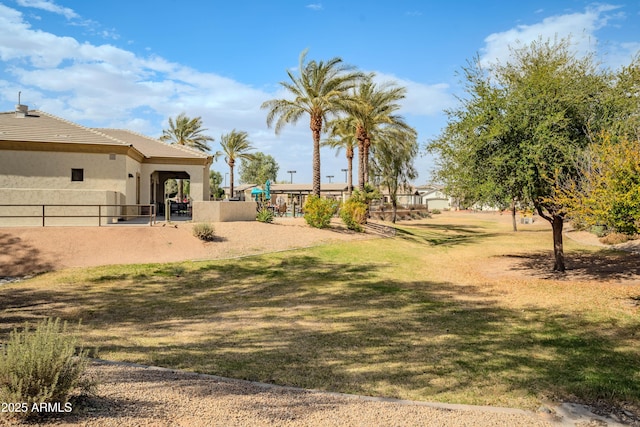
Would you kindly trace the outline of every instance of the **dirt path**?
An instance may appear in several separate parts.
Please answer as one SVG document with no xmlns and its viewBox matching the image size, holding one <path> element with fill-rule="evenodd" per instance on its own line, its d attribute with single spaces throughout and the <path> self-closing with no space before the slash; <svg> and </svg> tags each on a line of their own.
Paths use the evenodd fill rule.
<svg viewBox="0 0 640 427">
<path fill-rule="evenodd" d="M 226 258 L 312 246 L 332 242 L 376 238 L 376 235 L 349 232 L 335 219 L 330 229 L 317 229 L 307 226 L 303 219 L 277 218 L 272 225 L 255 221 L 214 223 L 217 239 L 213 242 L 203 242 L 193 236 L 191 223 L 181 222 L 170 224 L 159 223 L 153 226 L 134 226 L 122 225 L 102 227 L 30 227 L 0 228 L 0 276 L 21 276 L 66 268 L 118 264 L 153 263 Z"/>
</svg>

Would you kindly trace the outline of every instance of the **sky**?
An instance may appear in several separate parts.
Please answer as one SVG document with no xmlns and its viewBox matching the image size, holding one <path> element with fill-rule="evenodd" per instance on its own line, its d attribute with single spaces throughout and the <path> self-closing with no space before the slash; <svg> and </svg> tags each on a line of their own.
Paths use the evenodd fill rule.
<svg viewBox="0 0 640 427">
<path fill-rule="evenodd" d="M 75 0 L 0 0 L 0 111 L 13 111 L 20 95 L 21 103 L 85 126 L 128 129 L 157 138 L 168 125 L 168 119 L 184 112 L 190 117 L 201 117 L 207 134 L 215 138 L 211 150 L 220 150 L 220 136 L 234 129 L 246 131 L 257 150 L 274 157 L 280 167 L 278 180 L 291 180 L 290 170 L 295 170 L 293 182 L 312 182 L 312 139 L 307 118 L 285 127 L 279 135 L 266 126 L 266 111 L 259 108 L 265 100 L 288 97 L 279 83 L 288 80 L 287 69 L 296 72 L 300 53 L 308 48 L 308 59 L 325 61 L 337 57 L 364 72 L 375 72 L 377 82 L 392 81 L 408 90 L 400 112 L 416 131 L 421 145 L 438 136 L 446 123 L 445 110 L 455 107 L 464 93 L 459 74 L 463 66 L 477 57 L 485 63 L 509 60 L 509 46 L 527 44 L 538 39 L 570 38 L 577 55 L 593 52 L 602 65 L 614 69 L 627 65 L 640 50 L 640 2 L 634 0 L 600 3 L 577 0 L 484 1 L 362 0 L 121 0 L 99 1 Z M 321 149 L 321 182 L 344 182 L 347 163 L 343 152 Z M 435 160 L 426 154 L 416 159 L 419 176 L 415 184 L 430 183 Z M 211 167 L 225 175 L 229 168 L 221 157 Z"/>
</svg>

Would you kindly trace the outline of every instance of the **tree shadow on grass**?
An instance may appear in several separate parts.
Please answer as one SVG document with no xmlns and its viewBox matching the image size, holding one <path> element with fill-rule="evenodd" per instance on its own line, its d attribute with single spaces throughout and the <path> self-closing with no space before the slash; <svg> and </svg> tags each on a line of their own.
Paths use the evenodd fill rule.
<svg viewBox="0 0 640 427">
<path fill-rule="evenodd" d="M 53 265 L 48 261 L 44 260 L 40 251 L 36 248 L 27 244 L 19 238 L 9 233 L 0 233 L 0 247 L 3 251 L 0 255 L 0 277 L 11 276 L 21 276 L 49 271 L 53 270 Z"/>
<path fill-rule="evenodd" d="M 490 233 L 485 231 L 483 227 L 471 225 L 460 226 L 443 224 L 416 224 L 406 228 L 397 228 L 396 235 L 402 239 L 419 243 L 426 243 L 436 246 L 454 246 L 464 244 L 478 243 L 482 240 L 488 238 L 498 236 L 500 233 Z"/>
<path fill-rule="evenodd" d="M 593 402 L 601 399 L 618 406 L 627 401 L 640 408 L 640 382 L 633 380 L 640 358 L 637 333 L 640 321 L 606 327 L 576 315 L 535 308 L 513 310 L 502 305 L 496 292 L 477 286 L 433 280 L 399 280 L 378 274 L 387 265 L 374 262 L 358 265 L 313 256 L 288 254 L 279 259 L 252 257 L 239 261 L 196 264 L 175 274 L 178 265 L 124 267 L 118 275 L 96 275 L 94 281 L 59 290 L 30 287 L 29 281 L 0 290 L 0 321 L 56 316 L 75 322 L 82 318 L 84 331 L 95 332 L 93 340 L 102 340 L 101 352 L 123 360 L 274 384 L 369 395 L 445 401 L 464 395 L 467 403 L 498 404 L 518 402 L 532 395 Z"/>
<path fill-rule="evenodd" d="M 515 259 L 515 264 L 511 269 L 517 271 L 525 271 L 534 276 L 547 279 L 572 280 L 578 279 L 593 280 L 640 280 L 640 254 L 634 254 L 604 249 L 595 252 L 589 251 L 573 251 L 565 253 L 565 259 L 567 270 L 565 274 L 553 272 L 553 255 L 551 251 L 529 253 L 522 255 L 504 255 L 504 257 Z"/>
</svg>

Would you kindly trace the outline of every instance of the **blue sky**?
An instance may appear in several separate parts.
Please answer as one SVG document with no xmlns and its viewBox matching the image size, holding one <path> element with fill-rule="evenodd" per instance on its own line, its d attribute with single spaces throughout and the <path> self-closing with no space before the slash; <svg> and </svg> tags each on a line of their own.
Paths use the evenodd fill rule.
<svg viewBox="0 0 640 427">
<path fill-rule="evenodd" d="M 247 131 L 255 148 L 274 157 L 280 166 L 279 180 L 290 179 L 287 170 L 296 170 L 295 182 L 311 182 L 312 140 L 306 119 L 277 135 L 265 125 L 266 112 L 259 107 L 264 100 L 285 96 L 278 83 L 286 79 L 286 69 L 295 69 L 301 50 L 309 48 L 309 59 L 326 60 L 336 56 L 364 71 L 377 73 L 379 81 L 392 80 L 408 89 L 401 112 L 417 131 L 422 145 L 437 135 L 445 124 L 444 109 L 456 106 L 456 97 L 462 94 L 457 71 L 477 54 L 484 61 L 507 60 L 509 44 L 530 42 L 538 38 L 571 37 L 579 55 L 592 49 L 603 64 L 614 69 L 629 62 L 640 50 L 640 1 L 597 3 L 576 0 L 526 1 L 430 1 L 408 0 L 380 1 L 342 0 L 308 1 L 287 0 L 263 1 L 118 0 L 102 1 L 70 0 L 0 0 L 0 111 L 13 111 L 20 90 L 22 103 L 86 126 L 126 128 L 157 138 L 167 125 L 167 119 L 183 112 L 192 117 L 201 116 L 209 134 L 217 140 L 211 146 L 218 150 L 220 137 L 234 128 Z M 328 182 L 327 175 L 334 175 L 333 182 L 344 181 L 345 155 L 322 149 L 322 182 Z M 429 182 L 433 159 L 423 155 L 415 162 L 420 174 L 416 184 Z M 220 159 L 211 168 L 226 173 L 229 169 Z"/>
</svg>

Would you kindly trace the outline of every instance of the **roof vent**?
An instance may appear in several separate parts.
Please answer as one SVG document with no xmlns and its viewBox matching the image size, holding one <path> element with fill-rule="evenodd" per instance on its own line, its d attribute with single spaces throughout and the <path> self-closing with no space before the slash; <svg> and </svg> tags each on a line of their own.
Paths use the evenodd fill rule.
<svg viewBox="0 0 640 427">
<path fill-rule="evenodd" d="M 16 117 L 19 118 L 24 118 L 27 116 L 28 112 L 28 107 L 27 105 L 17 104 L 15 108 L 16 108 Z"/>
</svg>

